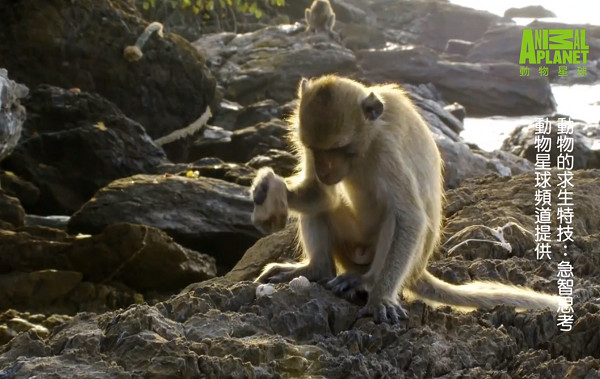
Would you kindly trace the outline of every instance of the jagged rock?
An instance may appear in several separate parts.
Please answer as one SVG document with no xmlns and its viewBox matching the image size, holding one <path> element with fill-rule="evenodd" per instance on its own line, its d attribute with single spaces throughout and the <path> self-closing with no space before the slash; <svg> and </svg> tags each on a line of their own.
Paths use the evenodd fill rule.
<svg viewBox="0 0 600 379">
<path fill-rule="evenodd" d="M 164 164 L 158 167 L 156 171 L 157 174 L 170 174 L 187 177 L 191 173 L 192 176 L 199 176 L 218 179 L 244 186 L 250 186 L 256 174 L 256 170 L 246 165 L 234 163 L 226 163 L 218 158 L 204 158 L 195 162 L 187 164 Z"/>
<path fill-rule="evenodd" d="M 556 17 L 556 14 L 540 5 L 531 5 L 526 7 L 516 8 L 511 8 L 507 9 L 504 13 L 505 18 L 523 17 L 530 18 L 535 18 Z"/>
<path fill-rule="evenodd" d="M 71 214 L 76 210 L 98 190 L 113 180 L 139 173 L 150 173 L 158 165 L 167 162 L 164 152 L 152 142 L 141 125 L 126 117 L 113 105 L 99 96 L 82 93 L 75 94 L 55 87 L 42 86 L 33 92 L 32 98 L 28 100 L 34 110 L 31 122 L 25 126 L 33 136 L 21 142 L 10 157 L 3 162 L 3 166 L 32 183 L 40 190 L 40 195 L 36 203 L 27 207 L 28 212 L 45 215 L 52 214 Z"/>
<path fill-rule="evenodd" d="M 85 280 L 98 283 L 116 280 L 140 291 L 156 290 L 161 291 L 175 290 L 193 282 L 202 281 L 216 276 L 215 258 L 182 247 L 174 242 L 164 232 L 152 227 L 128 224 L 115 224 L 107 227 L 101 234 L 74 241 L 64 252 L 73 268 L 82 273 Z"/>
<path fill-rule="evenodd" d="M 385 26 L 387 39 L 400 44 L 415 44 L 428 46 L 440 52 L 444 50 L 448 40 L 453 39 L 459 39 L 469 41 L 474 41 L 481 37 L 488 28 L 500 19 L 500 17 L 485 11 L 477 10 L 442 1 L 406 1 L 382 0 L 368 6 L 377 15 L 377 23 Z"/>
<path fill-rule="evenodd" d="M 449 39 L 444 49 L 444 53 L 449 54 L 457 54 L 461 56 L 466 56 L 469 51 L 473 46 L 473 42 L 456 39 Z"/>
<path fill-rule="evenodd" d="M 10 196 L 18 198 L 22 205 L 26 207 L 32 206 L 39 200 L 40 190 L 35 185 L 17 176 L 13 173 L 9 171 L 4 171 L 0 170 L 0 187 Z"/>
<path fill-rule="evenodd" d="M 362 51 L 358 53 L 359 63 L 363 70 L 363 77 L 374 82 L 386 82 L 433 83 L 443 95 L 445 100 L 451 102 L 456 101 L 462 104 L 471 116 L 481 116 L 498 114 L 507 115 L 541 114 L 554 112 L 556 106 L 547 77 L 531 76 L 525 79 L 518 76 L 519 70 L 517 63 L 475 63 L 453 62 L 441 59 L 435 51 L 420 46 L 410 49 L 399 48 L 382 51 Z"/>
<path fill-rule="evenodd" d="M 293 259 L 298 246 L 297 239 L 297 226 L 295 222 L 290 222 L 283 230 L 260 239 L 251 247 L 246 252 L 234 267 L 226 274 L 225 278 L 232 282 L 236 282 L 244 280 L 251 280 L 255 279 L 267 263 L 273 262 L 282 258 Z"/>
<path fill-rule="evenodd" d="M 566 64 L 568 76 L 558 76 L 558 69 L 550 68 L 549 73 L 549 80 L 561 84 L 593 83 L 600 78 L 600 71 L 597 67 L 596 61 L 600 58 L 600 27 L 596 26 L 552 23 L 536 20 L 525 26 L 510 24 L 500 24 L 491 28 L 477 41 L 467 54 L 468 62 L 498 62 L 503 61 L 518 65 L 521 49 L 523 29 L 586 29 L 586 43 L 591 47 L 587 56 L 588 65 L 574 64 Z M 527 64 L 522 65 L 530 67 L 531 75 L 537 75 L 539 64 Z M 577 76 L 577 66 L 587 66 L 586 76 Z"/>
<path fill-rule="evenodd" d="M 405 304 L 410 318 L 394 326 L 374 324 L 369 318 L 357 319 L 359 306 L 335 296 L 319 284 L 312 284 L 306 293 L 295 293 L 286 283 L 276 284 L 272 296 L 255 298 L 256 283 L 242 281 L 256 275 L 265 263 L 283 255 L 293 256 L 293 225 L 258 242 L 228 276 L 190 285 L 178 295 L 155 305 L 137 305 L 100 315 L 81 313 L 43 339 L 32 332 L 22 332 L 6 345 L 0 355 L 0 375 L 13 375 L 93 373 L 96 377 L 110 375 L 216 377 L 235 375 L 245 377 L 300 376 L 353 377 L 403 376 L 426 377 L 460 376 L 471 377 L 516 377 L 534 375 L 558 379 L 568 374 L 594 377 L 600 374 L 598 328 L 600 285 L 598 281 L 599 264 L 594 252 L 586 243 L 596 243 L 600 225 L 598 215 L 600 171 L 576 171 L 576 242 L 568 249 L 576 272 L 574 287 L 588 289 L 588 299 L 575 297 L 576 324 L 571 332 L 559 332 L 553 310 L 516 312 L 514 308 L 504 306 L 471 312 L 459 312 L 447 307 L 434 309 L 417 300 Z M 487 177 L 468 181 L 460 188 L 447 194 L 445 238 L 450 246 L 474 237 L 490 239 L 495 237 L 480 227 L 451 239 L 454 233 L 478 224 L 494 228 L 512 221 L 531 231 L 535 218 L 535 208 L 531 194 L 534 178 L 529 174 L 512 178 Z M 475 279 L 492 279 L 530 286 L 541 291 L 556 292 L 556 260 L 541 262 L 536 259 L 532 236 L 511 225 L 503 231 L 515 254 L 508 254 L 498 246 L 477 245 L 472 249 L 459 247 L 449 254 L 445 246 L 429 265 L 434 274 L 454 283 L 462 283 Z"/>
<path fill-rule="evenodd" d="M 0 68 L 0 161 L 10 154 L 17 144 L 21 135 L 22 125 L 26 118 L 26 111 L 24 107 L 20 105 L 20 99 L 24 98 L 28 92 L 28 88 L 9 79 L 7 70 Z"/>
<path fill-rule="evenodd" d="M 281 25 L 269 27 L 250 33 L 238 35 L 230 40 L 223 38 L 219 44 L 211 43 L 204 44 L 202 39 L 192 44 L 211 57 L 221 57 L 221 59 L 213 59 L 213 72 L 225 88 L 224 96 L 243 105 L 251 104 L 268 98 L 282 104 L 295 97 L 298 83 L 302 77 L 312 77 L 328 73 L 348 74 L 357 70 L 356 59 L 353 53 L 338 44 L 325 35 L 313 35 L 304 33 L 304 26 Z"/>
<path fill-rule="evenodd" d="M 7 222 L 11 224 L 15 227 L 23 226 L 25 222 L 25 212 L 17 198 L 7 195 L 4 191 L 0 189 L 0 220 Z"/>
<path fill-rule="evenodd" d="M 298 165 L 298 158 L 291 153 L 285 151 L 272 149 L 267 151 L 264 155 L 258 155 L 247 162 L 247 165 L 253 168 L 258 169 L 262 167 L 271 167 L 276 174 L 285 177 L 291 176 L 295 171 Z"/>
<path fill-rule="evenodd" d="M 466 113 L 466 109 L 461 104 L 454 102 L 454 103 L 444 106 L 444 110 L 450 113 L 451 114 L 462 123 L 467 115 Z"/>
<path fill-rule="evenodd" d="M 31 305 L 41 309 L 61 300 L 74 290 L 82 282 L 82 274 L 78 272 L 49 269 L 45 270 L 26 272 L 13 272 L 6 274 L 0 275 L 0 288 L 4 289 L 0 295 L 0 309 L 4 309 L 12 307 L 27 308 Z"/>
<path fill-rule="evenodd" d="M 228 162 L 244 163 L 249 161 L 255 156 L 267 153 L 271 149 L 285 150 L 288 149 L 288 143 L 286 139 L 288 132 L 288 127 L 285 121 L 274 119 L 273 120 L 234 131 L 228 139 L 223 138 L 215 139 L 199 138 L 190 149 L 190 151 L 188 159 L 192 161 L 208 157 L 216 157 Z"/>
<path fill-rule="evenodd" d="M 126 0 L 107 1 L 87 0 L 74 3 L 62 0 L 46 3 L 42 12 L 37 1 L 27 0 L 20 3 L 18 7 L 7 5 L 0 7 L 0 19 L 5 20 L 0 26 L 0 55 L 5 66 L 16 80 L 32 88 L 43 83 L 65 88 L 77 88 L 87 92 L 96 92 L 118 106 L 125 114 L 144 125 L 152 138 L 158 138 L 187 125 L 199 117 L 212 102 L 215 94 L 216 83 L 204 63 L 204 58 L 183 38 L 166 30 L 164 38 L 152 36 L 143 48 L 144 56 L 140 61 L 129 62 L 123 58 L 123 48 L 133 44 L 146 26 L 139 12 Z"/>
<path fill-rule="evenodd" d="M 174 176 L 163 176 L 137 175 L 115 181 L 102 189 L 72 217 L 69 223 L 69 230 L 74 233 L 99 233 L 109 225 L 122 222 L 153 226 L 166 232 L 182 245 L 215 257 L 218 264 L 231 268 L 243 253 L 261 235 L 250 222 L 252 204 L 246 188 L 220 180 L 201 177 L 197 179 Z"/>
<path fill-rule="evenodd" d="M 345 24 L 339 30 L 339 34 L 343 44 L 347 48 L 356 51 L 363 49 L 380 49 L 385 47 L 386 41 L 383 31 L 375 26 L 362 24 Z"/>
<path fill-rule="evenodd" d="M 573 169 L 579 169 L 600 168 L 600 132 L 597 126 L 579 121 L 573 119 L 573 134 L 568 136 L 574 139 L 571 155 L 574 157 L 573 165 Z M 501 149 L 505 151 L 526 159 L 532 162 L 536 161 L 537 150 L 535 146 L 535 123 L 525 125 L 521 125 L 514 129 L 509 136 L 503 143 Z M 548 118 L 551 124 L 552 132 L 550 136 L 552 148 L 550 152 L 551 166 L 556 168 L 556 161 L 559 154 L 557 138 L 558 124 L 558 118 L 562 117 L 569 120 L 569 116 L 557 115 Z"/>
</svg>

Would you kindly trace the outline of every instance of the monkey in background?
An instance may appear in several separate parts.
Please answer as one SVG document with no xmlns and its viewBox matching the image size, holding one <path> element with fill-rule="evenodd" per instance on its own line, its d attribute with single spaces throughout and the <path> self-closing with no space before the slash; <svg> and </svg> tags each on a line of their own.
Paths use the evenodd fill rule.
<svg viewBox="0 0 600 379">
<path fill-rule="evenodd" d="M 333 30 L 335 23 L 336 17 L 329 0 L 314 0 L 310 8 L 305 10 L 305 19 L 307 23 L 306 31 L 316 33 L 325 32 L 333 39 L 338 40 L 339 36 Z"/>
<path fill-rule="evenodd" d="M 395 323 L 408 315 L 399 302 L 399 294 L 403 289 L 427 301 L 459 306 L 490 307 L 502 304 L 522 308 L 558 307 L 560 297 L 536 292 L 530 289 L 493 282 L 474 282 L 463 285 L 453 285 L 436 278 L 426 270 L 427 263 L 439 241 L 442 216 L 443 186 L 441 156 L 426 124 L 402 89 L 394 85 L 365 86 L 350 79 L 329 75 L 312 80 L 302 79 L 298 90 L 299 104 L 290 119 L 292 140 L 300 157 L 298 174 L 285 180 L 268 168 L 260 169 L 251 189 L 255 207 L 251 220 L 263 231 L 272 232 L 284 227 L 290 210 L 297 215 L 299 238 L 304 258 L 300 263 L 273 263 L 266 266 L 256 281 L 283 282 L 302 275 L 313 281 L 325 282 L 338 295 L 351 299 L 362 291 L 368 292 L 368 301 L 359 313 L 359 317 L 372 315 L 376 323 L 385 322 Z"/>
</svg>

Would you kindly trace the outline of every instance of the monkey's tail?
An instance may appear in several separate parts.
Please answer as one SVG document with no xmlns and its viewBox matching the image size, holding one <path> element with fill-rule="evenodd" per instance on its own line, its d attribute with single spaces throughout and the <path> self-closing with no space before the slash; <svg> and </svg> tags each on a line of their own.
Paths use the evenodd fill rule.
<svg viewBox="0 0 600 379">
<path fill-rule="evenodd" d="M 548 308 L 557 311 L 562 299 L 558 296 L 541 293 L 526 288 L 494 282 L 477 281 L 461 285 L 456 285 L 445 282 L 437 278 L 425 270 L 421 276 L 413 285 L 409 286 L 409 290 L 424 300 L 429 300 L 450 305 L 484 308 L 492 308 L 498 305 L 504 305 L 513 306 L 517 308 L 534 309 Z"/>
</svg>

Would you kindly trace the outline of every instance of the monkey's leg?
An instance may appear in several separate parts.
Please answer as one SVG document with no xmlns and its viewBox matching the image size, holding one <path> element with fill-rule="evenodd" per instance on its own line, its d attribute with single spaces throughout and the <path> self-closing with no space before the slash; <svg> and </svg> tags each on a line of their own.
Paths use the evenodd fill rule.
<svg viewBox="0 0 600 379">
<path fill-rule="evenodd" d="M 373 260 L 368 271 L 363 275 L 355 271 L 349 271 L 335 278 L 327 283 L 327 287 L 338 295 L 348 299 L 353 299 L 363 292 L 368 291 L 372 288 L 377 276 L 381 271 L 385 264 L 385 260 L 392 246 L 396 224 L 393 214 L 389 214 L 384 220 L 378 235 Z"/>
<path fill-rule="evenodd" d="M 305 9 L 305 20 L 307 24 L 306 31 L 306 32 L 310 32 L 312 28 L 311 23 L 311 12 L 309 8 Z"/>
<path fill-rule="evenodd" d="M 334 264 L 332 255 L 333 237 L 328 214 L 323 212 L 322 214 L 309 216 L 304 215 L 299 218 L 299 235 L 305 259 L 303 262 L 282 264 L 278 263 L 274 263 L 267 265 L 261 274 L 256 281 L 281 282 L 288 281 L 299 276 L 304 276 L 311 281 L 323 281 L 331 279 L 334 275 Z"/>
<path fill-rule="evenodd" d="M 372 315 L 376 323 L 386 322 L 397 323 L 400 318 L 407 318 L 408 314 L 399 303 L 399 292 L 405 282 L 413 273 L 415 266 L 419 259 L 423 259 L 422 253 L 424 246 L 427 231 L 426 216 L 418 212 L 411 214 L 405 214 L 399 212 L 395 219 L 397 225 L 390 250 L 385 258 L 383 268 L 377 273 L 373 272 L 375 280 L 373 287 L 369 292 L 368 304 L 359 311 L 359 317 Z"/>
<path fill-rule="evenodd" d="M 325 23 L 325 27 L 328 32 L 332 32 L 335 22 L 335 14 L 331 13 L 333 14 L 328 15 Z"/>
</svg>

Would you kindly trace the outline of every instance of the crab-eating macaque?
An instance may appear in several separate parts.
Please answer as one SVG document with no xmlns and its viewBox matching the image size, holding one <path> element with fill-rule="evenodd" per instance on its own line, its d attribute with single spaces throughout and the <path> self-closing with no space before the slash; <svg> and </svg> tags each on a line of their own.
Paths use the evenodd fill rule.
<svg viewBox="0 0 600 379">
<path fill-rule="evenodd" d="M 305 10 L 305 18 L 307 25 L 306 31 L 308 32 L 319 33 L 324 32 L 336 40 L 337 35 L 333 30 L 335 23 L 336 17 L 329 0 L 314 0 L 310 8 Z"/>
<path fill-rule="evenodd" d="M 163 25 L 158 22 L 151 22 L 145 29 L 143 33 L 139 36 L 134 45 L 126 46 L 123 52 L 123 58 L 129 62 L 134 62 L 139 60 L 143 57 L 143 53 L 142 49 L 151 35 L 156 32 L 159 37 L 163 39 Z"/>
<path fill-rule="evenodd" d="M 300 158 L 297 176 L 285 179 L 277 175 L 269 168 L 260 169 L 251 189 L 255 207 L 251 220 L 264 231 L 269 232 L 284 228 L 289 210 L 298 217 L 298 231 L 304 259 L 298 263 L 270 263 L 256 280 L 275 282 L 287 281 L 301 275 L 312 281 L 324 282 L 337 294 L 350 298 L 366 290 L 369 299 L 358 316 L 373 315 L 375 322 L 395 322 L 408 316 L 398 299 L 402 289 L 426 301 L 451 305 L 488 308 L 502 304 L 522 308 L 558 308 L 560 297 L 536 292 L 530 289 L 493 282 L 474 282 L 462 285 L 454 285 L 438 279 L 426 270 L 426 265 L 439 240 L 442 218 L 443 189 L 442 162 L 439 151 L 425 122 L 402 89 L 392 84 L 368 87 L 351 79 L 330 75 L 311 80 L 302 79 L 298 90 L 299 104 L 290 119 L 291 137 Z"/>
</svg>

